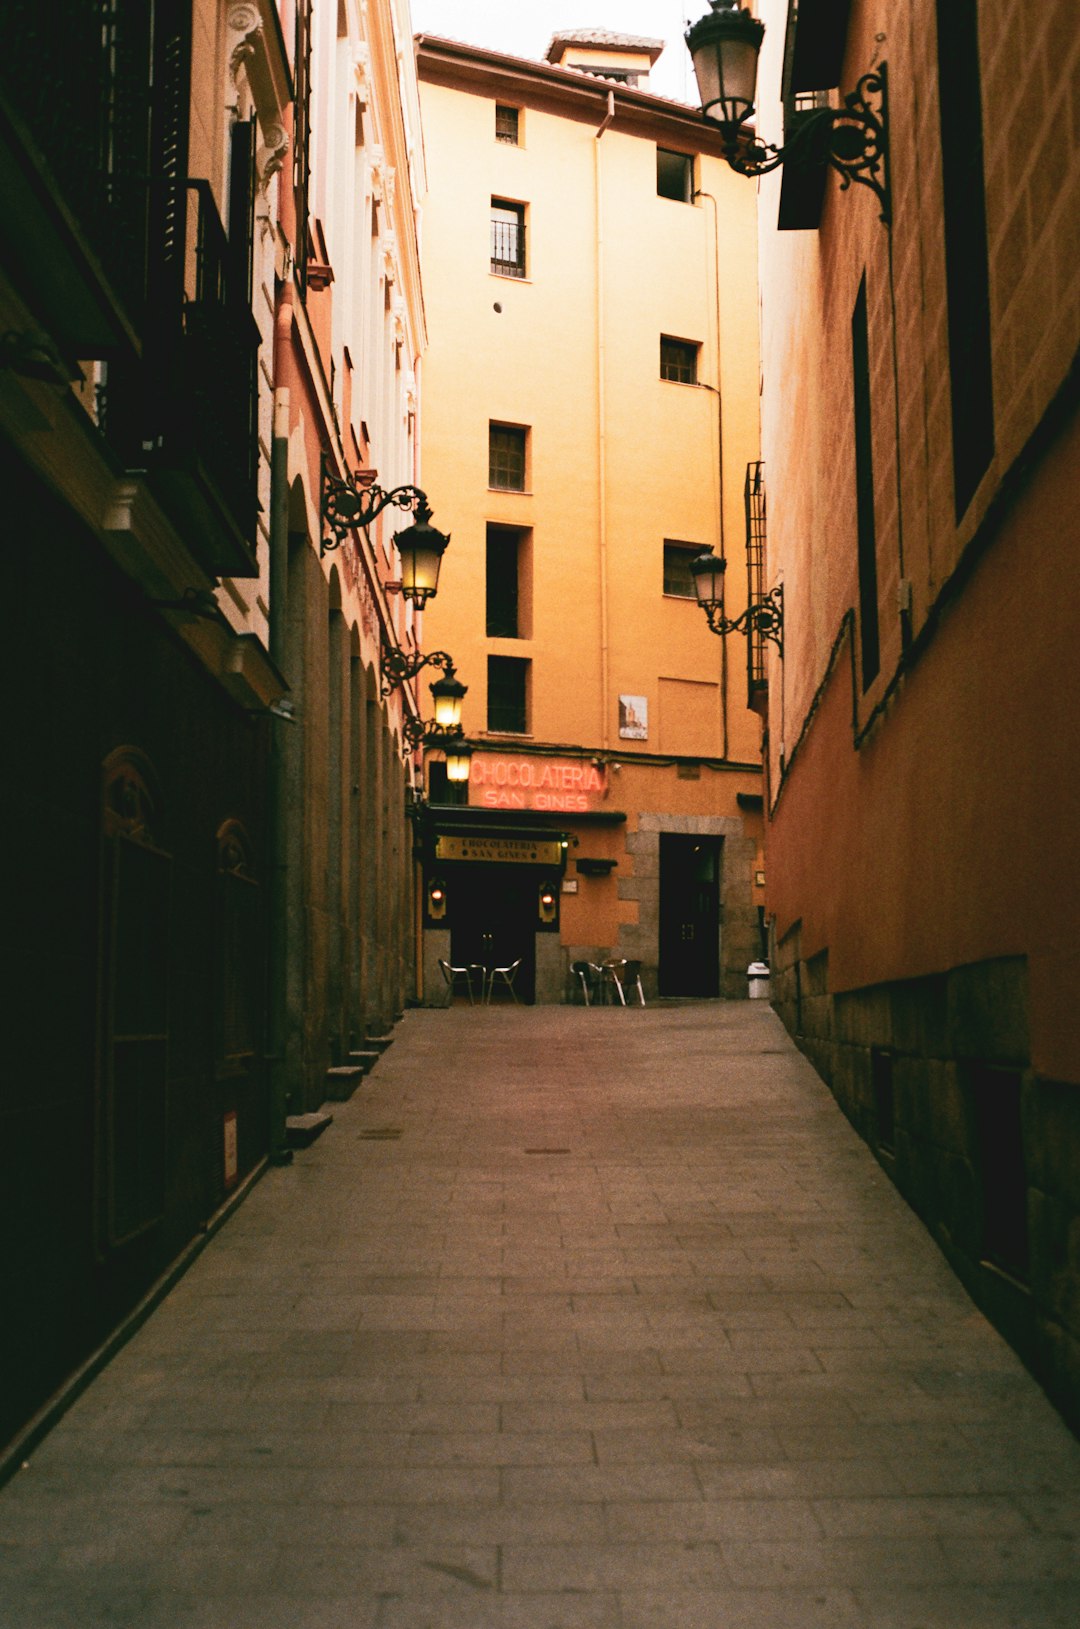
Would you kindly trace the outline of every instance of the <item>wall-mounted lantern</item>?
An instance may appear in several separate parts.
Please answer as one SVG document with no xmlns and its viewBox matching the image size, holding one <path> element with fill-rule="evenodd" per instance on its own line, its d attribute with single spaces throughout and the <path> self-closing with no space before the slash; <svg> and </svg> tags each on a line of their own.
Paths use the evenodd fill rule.
<svg viewBox="0 0 1080 1629">
<path fill-rule="evenodd" d="M 352 528 L 367 528 L 383 510 L 392 505 L 414 514 L 413 524 L 393 536 L 401 561 L 401 579 L 383 584 L 386 589 L 401 594 L 420 608 L 436 593 L 442 556 L 451 539 L 429 524 L 432 512 L 423 489 L 407 484 L 385 491 L 376 484 L 376 470 L 358 470 L 345 480 L 334 474 L 326 454 L 322 455 L 321 515 L 332 533 L 321 539 L 320 554 L 332 551 L 344 544 Z"/>
<path fill-rule="evenodd" d="M 827 163 L 842 176 L 841 191 L 855 182 L 871 187 L 881 204 L 881 220 L 888 226 L 891 216 L 888 164 L 887 74 L 885 63 L 860 78 L 840 109 L 825 107 L 805 113 L 791 139 L 781 149 L 764 142 L 745 126 L 754 113 L 758 59 L 765 26 L 734 0 L 709 0 L 711 11 L 686 31 L 685 39 L 692 58 L 704 117 L 720 125 L 726 162 L 741 175 L 761 176 L 786 163 L 808 166 Z"/>
<path fill-rule="evenodd" d="M 447 907 L 447 898 L 445 884 L 440 879 L 433 879 L 428 882 L 427 897 L 428 915 L 430 919 L 437 921 L 445 918 Z"/>
<path fill-rule="evenodd" d="M 557 896 L 555 887 L 549 880 L 540 884 L 538 897 L 539 919 L 546 927 L 555 923 L 557 911 Z"/>
<path fill-rule="evenodd" d="M 691 561 L 690 569 L 694 578 L 697 601 L 706 614 L 710 630 L 720 637 L 734 631 L 749 636 L 752 632 L 771 640 L 782 656 L 783 612 L 783 585 L 777 585 L 737 617 L 729 620 L 724 614 L 724 577 L 727 560 L 708 551 Z"/>
</svg>

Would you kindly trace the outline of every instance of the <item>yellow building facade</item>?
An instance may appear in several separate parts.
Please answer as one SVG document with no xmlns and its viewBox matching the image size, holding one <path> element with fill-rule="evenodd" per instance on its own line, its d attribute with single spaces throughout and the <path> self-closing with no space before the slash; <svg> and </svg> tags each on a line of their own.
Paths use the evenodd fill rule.
<svg viewBox="0 0 1080 1629">
<path fill-rule="evenodd" d="M 727 554 L 730 611 L 747 604 L 744 484 L 758 453 L 758 374 L 754 192 L 728 171 L 698 113 L 642 90 L 660 42 L 594 34 L 558 37 L 558 63 L 533 63 L 421 35 L 417 48 L 428 177 L 421 251 L 430 346 L 423 365 L 421 433 L 425 479 L 453 536 L 453 567 L 425 615 L 424 648 L 449 651 L 467 688 L 462 723 L 474 748 L 467 803 L 451 803 L 439 757 L 428 763 L 428 802 L 420 832 L 425 871 L 424 999 L 446 998 L 438 965 L 520 964 L 517 993 L 547 1002 L 581 996 L 574 962 L 639 961 L 647 995 L 745 995 L 747 964 L 761 955 L 760 722 L 748 709 L 747 652 L 742 638 L 715 639 L 694 602 L 689 562 L 706 548 Z"/>
</svg>

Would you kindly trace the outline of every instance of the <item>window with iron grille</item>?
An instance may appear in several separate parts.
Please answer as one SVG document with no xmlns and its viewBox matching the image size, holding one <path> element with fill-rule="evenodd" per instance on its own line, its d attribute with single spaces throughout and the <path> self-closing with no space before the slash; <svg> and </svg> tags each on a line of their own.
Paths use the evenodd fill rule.
<svg viewBox="0 0 1080 1629">
<path fill-rule="evenodd" d="M 690 567 L 692 561 L 703 552 L 703 545 L 665 541 L 663 547 L 663 594 L 696 599 L 696 586 Z"/>
<path fill-rule="evenodd" d="M 697 343 L 661 336 L 660 345 L 660 376 L 663 380 L 692 384 L 697 383 L 697 368 L 699 348 Z"/>
<path fill-rule="evenodd" d="M 497 103 L 495 111 L 495 127 L 496 141 L 518 146 L 520 139 L 520 109 Z"/>
<path fill-rule="evenodd" d="M 686 203 L 692 202 L 694 156 L 657 147 L 657 195 Z"/>
<path fill-rule="evenodd" d="M 494 198 L 491 202 L 491 229 L 490 268 L 492 273 L 505 276 L 524 278 L 526 274 L 525 233 L 525 205 Z"/>
<path fill-rule="evenodd" d="M 494 489 L 524 492 L 526 483 L 526 449 L 527 431 L 525 427 L 513 426 L 491 423 L 489 427 L 489 486 Z"/>
<path fill-rule="evenodd" d="M 528 682 L 530 662 L 522 658 L 488 656 L 488 684 L 487 727 L 490 732 L 524 734 L 528 732 Z"/>
</svg>

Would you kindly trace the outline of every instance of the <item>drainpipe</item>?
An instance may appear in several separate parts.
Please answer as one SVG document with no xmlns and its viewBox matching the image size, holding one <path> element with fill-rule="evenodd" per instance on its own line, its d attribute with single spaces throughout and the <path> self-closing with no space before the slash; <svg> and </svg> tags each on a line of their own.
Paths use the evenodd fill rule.
<svg viewBox="0 0 1080 1629">
<path fill-rule="evenodd" d="M 285 720 L 271 720 L 270 794 L 270 824 L 271 842 L 267 1044 L 270 1093 L 270 1158 L 273 1163 L 287 1164 L 293 1156 L 286 1145 L 285 1124 L 287 1112 L 286 1038 L 288 817 L 287 813 Z M 277 387 L 274 392 L 270 471 L 269 556 L 269 637 L 271 662 L 285 675 L 289 512 L 288 472 L 289 390 Z"/>
<path fill-rule="evenodd" d="M 716 398 L 718 450 L 717 456 L 719 556 L 726 559 L 726 545 L 724 475 L 723 414 L 721 384 L 720 299 L 718 206 L 715 196 L 702 190 L 696 190 L 693 197 L 707 199 L 712 205 L 714 243 L 713 256 L 715 307 L 716 387 L 704 385 L 705 389 L 712 391 Z M 729 696 L 729 676 L 727 644 L 726 639 L 721 641 L 722 752 L 725 761 L 729 753 Z"/>
<path fill-rule="evenodd" d="M 596 132 L 594 155 L 596 229 L 597 412 L 598 416 L 597 445 L 598 471 L 598 548 L 600 611 L 600 660 L 601 746 L 606 749 L 610 746 L 608 585 L 607 487 L 606 464 L 606 394 L 605 387 L 606 365 L 604 275 L 605 268 L 603 214 L 603 180 L 599 141 L 615 116 L 614 92 L 608 90 L 606 112 Z"/>
</svg>

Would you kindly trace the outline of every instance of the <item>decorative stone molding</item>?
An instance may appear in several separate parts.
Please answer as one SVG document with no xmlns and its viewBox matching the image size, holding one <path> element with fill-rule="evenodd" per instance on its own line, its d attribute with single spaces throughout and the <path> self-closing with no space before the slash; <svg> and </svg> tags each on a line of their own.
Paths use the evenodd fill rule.
<svg viewBox="0 0 1080 1629">
<path fill-rule="evenodd" d="M 385 180 L 385 157 L 383 149 L 380 145 L 375 144 L 369 149 L 370 157 L 370 181 L 372 197 L 376 205 L 384 202 Z"/>
<path fill-rule="evenodd" d="M 261 189 L 265 189 L 273 177 L 280 171 L 290 148 L 291 142 L 290 136 L 281 125 L 272 125 L 262 131 L 264 140 L 256 152 L 256 168 L 258 184 Z"/>
<path fill-rule="evenodd" d="M 369 78 L 370 74 L 370 49 L 366 42 L 358 42 L 354 62 L 355 92 L 359 106 L 363 108 L 367 107 L 370 96 Z"/>
<path fill-rule="evenodd" d="M 397 250 L 396 236 L 392 231 L 388 231 L 383 234 L 381 241 L 381 246 L 383 265 L 383 272 L 387 285 L 394 285 L 398 279 Z"/>
</svg>

